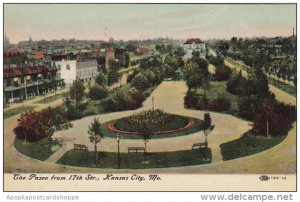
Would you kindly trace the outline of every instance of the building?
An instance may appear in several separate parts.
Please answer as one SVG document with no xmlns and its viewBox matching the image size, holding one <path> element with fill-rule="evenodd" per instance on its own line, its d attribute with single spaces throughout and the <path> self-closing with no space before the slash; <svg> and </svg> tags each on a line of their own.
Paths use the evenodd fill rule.
<svg viewBox="0 0 300 202">
<path fill-rule="evenodd" d="M 85 59 L 83 60 L 78 60 L 76 64 L 76 79 L 79 80 L 86 82 L 91 81 L 91 79 L 96 77 L 98 74 L 98 65 L 97 60 L 93 59 Z"/>
<path fill-rule="evenodd" d="M 78 59 L 72 60 L 64 60 L 64 59 L 60 61 L 55 61 L 55 66 L 57 70 L 57 77 L 64 80 L 65 84 L 68 86 L 72 84 L 75 80 L 79 80 L 83 82 L 85 82 L 90 81 L 90 80 L 98 75 L 98 64 L 96 59 L 84 59 L 76 60 Z"/>
<path fill-rule="evenodd" d="M 201 39 L 197 38 L 191 38 L 184 42 L 183 44 L 183 48 L 186 55 L 190 57 L 191 56 L 193 52 L 199 52 L 200 56 L 201 57 L 205 57 L 206 53 L 207 53 L 206 46 L 206 45 Z"/>
<path fill-rule="evenodd" d="M 105 66 L 107 70 L 108 68 L 109 70 L 110 66 L 109 62 L 111 61 L 115 61 L 115 52 L 112 47 L 110 47 L 106 50 L 105 55 Z"/>
<path fill-rule="evenodd" d="M 62 59 L 63 60 L 55 61 L 55 66 L 57 70 L 57 77 L 63 79 L 66 85 L 70 85 L 78 78 L 76 77 L 77 65 L 76 67 L 77 60 L 75 59 L 68 60 Z"/>
<path fill-rule="evenodd" d="M 43 61 L 44 59 L 44 52 L 42 51 L 37 51 L 33 53 L 33 58 L 37 60 Z"/>
<path fill-rule="evenodd" d="M 128 55 L 125 49 L 123 48 L 116 48 L 115 51 L 115 57 L 117 61 L 118 59 L 118 63 L 119 62 L 121 66 L 126 66 L 126 63 L 129 56 Z"/>
<path fill-rule="evenodd" d="M 230 53 L 234 53 L 236 49 L 236 45 L 231 44 L 230 46 L 229 44 L 228 52 Z"/>
<path fill-rule="evenodd" d="M 148 55 L 149 53 L 149 47 L 144 46 L 140 46 L 142 47 L 137 48 L 137 52 L 144 55 Z"/>
<path fill-rule="evenodd" d="M 19 66 L 17 67 L 4 69 L 3 74 L 4 92 L 5 102 L 13 102 L 17 100 L 22 100 L 42 94 L 55 90 L 62 80 L 56 78 L 56 69 L 51 67 L 43 66 Z"/>
</svg>

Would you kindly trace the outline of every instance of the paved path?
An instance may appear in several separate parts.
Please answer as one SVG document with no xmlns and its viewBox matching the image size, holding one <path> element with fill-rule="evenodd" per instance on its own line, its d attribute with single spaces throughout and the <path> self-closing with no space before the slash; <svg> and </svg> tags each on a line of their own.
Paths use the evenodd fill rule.
<svg viewBox="0 0 300 202">
<path fill-rule="evenodd" d="M 152 97 L 154 97 L 154 104 L 155 108 L 158 108 L 168 112 L 202 119 L 205 112 L 197 110 L 188 110 L 184 108 L 183 98 L 187 92 L 187 88 L 184 82 L 163 82 L 144 103 L 143 107 L 136 110 L 99 115 L 97 116 L 102 123 L 111 120 L 127 116 L 142 110 L 151 109 L 152 105 Z M 216 126 L 213 132 L 209 135 L 208 139 L 210 148 L 213 148 L 213 162 L 222 161 L 222 156 L 219 147 L 220 144 L 226 142 L 239 138 L 241 134 L 242 134 L 250 129 L 249 122 L 241 120 L 230 115 L 210 112 L 212 120 Z M 178 151 L 179 150 L 190 150 L 193 143 L 200 142 L 204 142 L 205 139 L 202 131 L 185 136 L 157 139 L 150 140 L 147 146 L 147 151 L 150 152 Z M 67 142 L 71 141 L 73 143 L 83 144 L 89 147 L 89 150 L 93 150 L 93 144 L 89 141 L 87 132 L 88 130 L 88 126 L 95 116 L 90 116 L 79 120 L 73 121 L 73 128 L 55 133 L 52 137 L 61 138 L 65 138 Z M 116 152 L 117 148 L 117 143 L 115 138 L 104 138 L 99 145 L 100 151 Z M 127 148 L 131 146 L 144 146 L 143 140 L 123 139 L 122 138 L 120 146 L 120 152 L 127 153 Z M 48 160 L 52 161 L 57 160 L 64 154 L 60 151 L 67 151 L 73 149 L 67 144 L 62 149 L 58 151 L 60 155 L 54 153 Z"/>
<path fill-rule="evenodd" d="M 151 172 L 184 173 L 271 173 L 277 174 L 282 173 L 288 174 L 296 172 L 296 123 L 293 125 L 295 126 L 289 133 L 287 138 L 280 144 L 270 149 L 255 155 L 245 157 L 228 161 L 221 161 L 218 144 L 226 141 L 230 139 L 238 139 L 240 134 L 232 134 L 231 129 L 227 131 L 227 127 L 241 128 L 233 131 L 246 130 L 246 123 L 234 117 L 230 119 L 231 115 L 225 115 L 211 112 L 212 120 L 216 124 L 216 128 L 209 138 L 209 144 L 212 149 L 213 159 L 213 163 L 205 165 L 190 166 L 174 168 L 152 169 Z M 48 173 L 55 172 L 69 173 L 88 172 L 98 173 L 109 172 L 121 172 L 120 170 L 108 169 L 100 169 L 66 166 L 54 164 L 57 158 L 54 156 L 48 159 L 49 162 L 44 162 L 30 158 L 21 154 L 13 148 L 14 136 L 12 130 L 16 125 L 18 116 L 14 116 L 4 120 L 4 172 L 44 172 Z M 185 93 L 185 86 L 181 83 L 163 82 L 163 88 L 159 87 L 152 93 L 155 97 L 155 108 L 160 107 L 169 112 L 180 112 L 184 115 L 199 117 L 203 117 L 203 112 L 191 110 L 183 110 L 183 100 L 173 96 Z M 197 136 L 197 141 L 204 136 L 193 134 L 184 137 L 184 141 L 174 138 L 161 140 L 164 145 L 166 149 L 172 150 L 174 145 L 181 145 L 185 144 L 186 139 L 189 141 Z M 296 99 L 279 90 L 272 90 L 280 101 L 291 103 L 296 103 Z M 111 119 L 133 113 L 132 111 L 112 113 L 108 116 Z M 151 140 L 148 148 L 154 151 L 159 149 L 154 142 L 160 140 Z M 81 120 L 85 128 L 94 117 L 87 117 Z M 151 108 L 151 100 L 149 97 L 144 104 L 144 108 Z M 100 149 L 108 148 L 103 140 L 100 145 Z M 60 105 L 59 100 L 48 104 L 51 106 Z M 150 172 L 147 170 L 135 170 L 135 172 Z M 77 139 L 70 139 L 65 141 L 71 143 Z M 59 155 L 65 152 L 63 149 L 56 154 Z M 37 110 L 47 107 L 39 105 Z M 122 141 L 122 145 L 121 150 L 127 144 Z M 84 132 L 81 136 L 86 136 L 87 127 Z M 78 124 L 81 121 L 74 121 L 74 126 Z M 106 117 L 101 115 L 100 118 L 104 121 Z M 164 141 L 169 143 L 172 139 L 172 144 L 164 144 Z M 122 170 L 122 172 L 133 172 L 130 170 Z M 229 119 L 233 122 L 228 122 L 227 119 Z M 162 102 L 162 96 L 165 101 Z M 223 132 L 221 136 L 219 132 Z M 166 145 L 170 145 L 168 149 Z M 68 150 L 68 147 L 63 148 Z"/>
</svg>

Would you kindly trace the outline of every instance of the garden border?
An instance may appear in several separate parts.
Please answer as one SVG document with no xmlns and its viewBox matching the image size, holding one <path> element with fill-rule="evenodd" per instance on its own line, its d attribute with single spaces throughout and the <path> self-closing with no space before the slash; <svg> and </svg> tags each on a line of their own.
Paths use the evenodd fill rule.
<svg viewBox="0 0 300 202">
<path fill-rule="evenodd" d="M 125 134 L 133 134 L 138 135 L 146 133 L 144 132 L 138 132 L 128 131 L 120 130 L 116 128 L 115 127 L 113 122 L 112 122 L 108 124 L 107 125 L 107 129 L 113 132 Z M 153 132 L 153 134 L 166 134 L 180 131 L 191 128 L 192 127 L 194 122 L 193 120 L 189 120 L 189 122 L 185 127 L 169 130 L 165 131 L 161 131 Z"/>
</svg>

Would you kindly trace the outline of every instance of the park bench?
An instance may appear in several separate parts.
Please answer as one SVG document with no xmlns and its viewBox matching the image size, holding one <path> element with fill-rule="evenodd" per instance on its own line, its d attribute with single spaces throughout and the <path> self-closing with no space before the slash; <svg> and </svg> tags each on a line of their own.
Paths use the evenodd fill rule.
<svg viewBox="0 0 300 202">
<path fill-rule="evenodd" d="M 74 144 L 74 149 L 82 150 L 87 151 L 88 151 L 88 147 L 84 145 L 80 144 Z"/>
<path fill-rule="evenodd" d="M 143 147 L 128 147 L 128 153 L 136 153 L 141 152 L 145 153 L 145 148 Z"/>
<path fill-rule="evenodd" d="M 197 149 L 199 149 L 203 147 L 207 147 L 207 143 L 205 142 L 201 142 L 203 143 L 194 143 L 192 146 L 192 150 Z"/>
</svg>

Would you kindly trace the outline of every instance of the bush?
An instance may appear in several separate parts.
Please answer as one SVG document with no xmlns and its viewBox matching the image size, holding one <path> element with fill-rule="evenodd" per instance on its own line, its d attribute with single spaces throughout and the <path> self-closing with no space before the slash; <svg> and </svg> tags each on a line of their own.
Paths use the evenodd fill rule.
<svg viewBox="0 0 300 202">
<path fill-rule="evenodd" d="M 131 74 L 128 75 L 127 79 L 127 83 L 130 83 L 135 76 L 139 73 L 138 70 L 134 70 Z"/>
<path fill-rule="evenodd" d="M 92 87 L 89 90 L 89 97 L 94 100 L 100 99 L 104 98 L 108 96 L 108 92 L 106 88 L 103 86 L 96 85 Z"/>
<path fill-rule="evenodd" d="M 269 130 L 269 134 L 273 136 L 279 136 L 286 135 L 291 128 L 292 127 L 292 123 L 296 120 L 296 110 L 295 106 L 293 106 L 279 102 L 274 101 L 273 103 L 269 102 L 267 103 L 266 102 L 262 103 L 256 107 L 255 111 L 253 131 L 254 132 L 258 134 L 267 134 L 267 121 L 268 119 Z"/>
<path fill-rule="evenodd" d="M 65 111 L 63 107 L 58 107 L 54 108 L 48 107 L 48 108 L 43 110 L 39 112 L 39 116 L 40 114 L 43 118 L 51 120 L 51 123 L 55 126 L 56 130 L 64 130 L 69 128 L 73 126 L 72 125 L 71 122 L 70 124 L 66 116 Z"/>
<path fill-rule="evenodd" d="M 209 110 L 214 111 L 221 112 L 225 111 L 229 111 L 231 107 L 231 105 L 230 101 L 224 98 L 216 98 L 218 99 L 213 99 L 215 100 L 210 101 L 209 106 Z"/>
<path fill-rule="evenodd" d="M 231 70 L 231 69 L 226 66 L 222 65 L 220 66 L 216 66 L 216 71 L 214 76 L 216 81 L 223 81 L 228 80 L 230 76 L 232 71 Z"/>
<path fill-rule="evenodd" d="M 151 84 L 146 76 L 147 75 L 142 74 L 144 73 L 140 73 L 136 75 L 132 80 L 132 86 L 133 86 L 138 89 L 140 90 L 144 90 L 150 87 L 151 85 Z"/>
<path fill-rule="evenodd" d="M 18 124 L 16 128 L 14 128 L 14 132 L 17 138 L 19 139 L 23 139 L 30 142 L 39 140 L 45 137 L 46 136 L 45 129 L 52 126 L 51 120 L 47 118 L 42 116 L 38 113 L 34 111 L 30 111 L 30 112 L 23 113 L 21 114 L 19 119 L 18 120 Z"/>
<path fill-rule="evenodd" d="M 227 87 L 227 91 L 231 93 L 236 95 L 240 95 L 242 93 L 244 86 L 245 88 L 244 82 L 245 84 L 246 80 L 242 75 L 241 72 L 239 73 L 235 73 L 231 74 L 231 75 L 227 83 L 226 82 Z"/>
<path fill-rule="evenodd" d="M 201 110 L 207 110 L 209 106 L 209 100 L 205 97 L 203 97 L 197 102 L 196 109 Z"/>
<path fill-rule="evenodd" d="M 184 104 L 185 108 L 194 108 L 196 106 L 197 102 L 198 101 L 196 96 L 193 95 L 188 93 L 184 98 Z"/>
<path fill-rule="evenodd" d="M 104 109 L 106 112 L 115 111 L 120 111 L 134 109 L 141 107 L 142 103 L 145 99 L 146 97 L 139 91 L 135 88 L 131 88 L 127 91 L 122 91 L 118 92 L 113 96 L 104 100 L 102 104 Z"/>
</svg>

